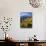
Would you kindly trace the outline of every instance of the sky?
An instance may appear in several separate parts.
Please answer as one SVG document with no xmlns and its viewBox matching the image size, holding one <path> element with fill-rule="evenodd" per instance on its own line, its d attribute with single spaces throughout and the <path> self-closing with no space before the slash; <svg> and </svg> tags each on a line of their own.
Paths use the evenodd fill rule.
<svg viewBox="0 0 46 46">
<path fill-rule="evenodd" d="M 32 12 L 22 12 L 21 11 L 20 16 L 32 16 Z"/>
</svg>

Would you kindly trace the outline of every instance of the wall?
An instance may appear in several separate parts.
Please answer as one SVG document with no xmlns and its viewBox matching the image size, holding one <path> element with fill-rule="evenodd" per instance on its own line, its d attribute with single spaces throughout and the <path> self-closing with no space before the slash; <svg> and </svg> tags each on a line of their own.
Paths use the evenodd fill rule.
<svg viewBox="0 0 46 46">
<path fill-rule="evenodd" d="M 46 12 L 46 9 L 45 8 L 41 8 L 41 7 L 40 8 L 33 8 L 30 5 L 28 0 L 0 0 L 0 18 L 6 16 L 6 17 L 12 17 L 13 19 L 12 25 L 10 31 L 7 32 L 10 34 L 10 37 L 13 37 L 15 39 L 16 38 L 17 40 L 28 40 L 29 39 L 29 37 L 32 37 L 35 34 L 37 35 L 37 39 L 39 39 L 39 40 L 44 40 L 45 39 L 45 35 L 46 33 L 45 33 L 45 15 L 46 15 L 45 11 Z M 29 11 L 33 13 L 33 27 L 31 29 L 22 29 L 20 28 L 20 12 L 22 12 L 22 11 Z M 2 36 L 0 36 L 0 39 L 2 39 L 2 38 L 4 39 Z M 1 33 L 3 32 L 1 31 L 1 33 L 0 34 L 2 35 Z M 4 33 L 3 33 L 4 34 Z M 45 34 L 44 33 L 45 33 Z"/>
</svg>

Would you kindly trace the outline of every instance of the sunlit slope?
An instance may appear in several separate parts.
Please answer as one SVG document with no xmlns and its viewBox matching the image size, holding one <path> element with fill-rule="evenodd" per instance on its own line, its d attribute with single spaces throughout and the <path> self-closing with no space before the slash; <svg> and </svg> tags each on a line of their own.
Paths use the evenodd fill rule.
<svg viewBox="0 0 46 46">
<path fill-rule="evenodd" d="M 28 27 L 29 24 L 33 25 L 32 24 L 32 17 L 30 17 L 26 18 L 24 21 L 23 19 L 20 25 L 22 26 L 20 27 Z"/>
</svg>

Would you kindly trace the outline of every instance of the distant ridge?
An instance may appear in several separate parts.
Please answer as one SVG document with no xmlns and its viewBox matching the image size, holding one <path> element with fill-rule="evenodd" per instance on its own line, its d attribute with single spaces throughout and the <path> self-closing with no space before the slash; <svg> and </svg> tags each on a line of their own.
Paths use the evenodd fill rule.
<svg viewBox="0 0 46 46">
<path fill-rule="evenodd" d="M 29 17 L 33 17 L 31 16 L 21 16 L 20 20 L 21 19 L 22 20 L 23 18 L 23 20 Z"/>
</svg>

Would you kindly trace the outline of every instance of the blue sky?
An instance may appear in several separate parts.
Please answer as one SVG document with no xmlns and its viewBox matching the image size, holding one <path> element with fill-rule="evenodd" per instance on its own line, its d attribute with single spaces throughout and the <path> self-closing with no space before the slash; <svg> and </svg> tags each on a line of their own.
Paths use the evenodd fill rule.
<svg viewBox="0 0 46 46">
<path fill-rule="evenodd" d="M 32 12 L 22 12 L 21 11 L 20 16 L 32 16 Z"/>
</svg>

